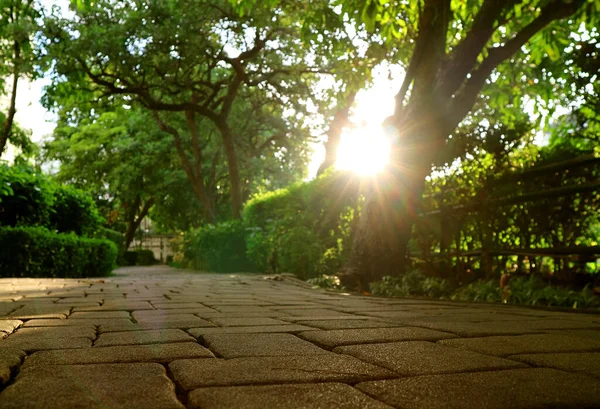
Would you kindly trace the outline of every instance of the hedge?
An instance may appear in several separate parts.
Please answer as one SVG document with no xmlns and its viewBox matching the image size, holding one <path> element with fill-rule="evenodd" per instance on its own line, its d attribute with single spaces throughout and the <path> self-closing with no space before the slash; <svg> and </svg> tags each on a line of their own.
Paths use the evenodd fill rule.
<svg viewBox="0 0 600 409">
<path fill-rule="evenodd" d="M 82 190 L 69 186 L 60 185 L 42 174 L 29 167 L 0 165 L 0 192 L 0 226 L 42 226 L 61 233 L 73 233 L 90 236 L 96 232 L 102 223 L 102 219 L 90 194 Z"/>
<path fill-rule="evenodd" d="M 147 266 L 156 264 L 157 260 L 155 259 L 154 254 L 152 250 L 146 249 L 138 249 L 133 251 L 125 251 L 122 255 L 120 262 L 121 265 L 126 266 Z"/>
<path fill-rule="evenodd" d="M 184 239 L 184 252 L 186 263 L 189 267 L 200 270 L 219 272 L 252 272 L 256 271 L 256 266 L 246 257 L 245 229 L 241 221 L 231 221 L 213 225 L 207 225 L 191 231 L 187 233 Z"/>
<path fill-rule="evenodd" d="M 243 212 L 243 221 L 231 221 L 202 227 L 187 233 L 179 245 L 186 266 L 201 270 L 223 272 L 257 271 L 264 272 L 290 272 L 302 278 L 313 277 L 325 272 L 338 272 L 347 257 L 350 247 L 350 231 L 354 212 L 358 204 L 358 181 L 351 174 L 343 172 L 331 172 L 312 181 L 293 185 L 287 188 L 255 196 L 246 205 Z"/>
<path fill-rule="evenodd" d="M 42 227 L 2 227 L 0 231 L 0 277 L 49 277 L 74 278 L 108 276 L 115 267 L 118 250 L 115 244 L 108 240 L 81 237 L 74 234 L 64 234 L 52 232 Z"/>
</svg>

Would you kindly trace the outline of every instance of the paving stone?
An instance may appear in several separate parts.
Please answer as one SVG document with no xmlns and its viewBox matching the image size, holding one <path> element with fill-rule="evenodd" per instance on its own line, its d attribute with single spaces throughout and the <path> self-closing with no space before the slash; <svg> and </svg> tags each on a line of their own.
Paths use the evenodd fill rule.
<svg viewBox="0 0 600 409">
<path fill-rule="evenodd" d="M 361 319 L 339 319 L 337 320 L 318 320 L 300 321 L 296 321 L 297 324 L 313 327 L 326 330 L 349 329 L 378 328 L 393 327 L 398 326 L 397 324 Z"/>
<path fill-rule="evenodd" d="M 118 332 L 102 333 L 94 343 L 94 347 L 99 347 L 121 345 L 163 344 L 165 343 L 182 342 L 195 342 L 195 339 L 183 331 L 178 329 L 161 329 L 157 330 L 148 330 L 136 331 Z"/>
<path fill-rule="evenodd" d="M 499 356 L 504 356 L 533 353 L 546 353 L 600 351 L 600 341 L 588 339 L 557 335 L 547 334 L 536 334 L 534 335 L 499 336 L 479 338 L 457 339 L 443 340 L 438 343 L 448 346 L 456 347 L 471 350 L 485 354 Z"/>
<path fill-rule="evenodd" d="M 348 316 L 280 316 L 276 318 L 290 322 L 297 322 L 310 320 L 311 321 L 318 321 L 316 320 L 323 321 L 339 320 L 358 319 L 373 319 L 372 317 L 363 316 L 359 315 L 352 315 Z M 382 319 L 374 319 L 381 322 L 386 322 Z M 397 326 L 400 324 L 394 324 Z"/>
<path fill-rule="evenodd" d="M 286 318 L 286 320 L 289 316 L 285 314 L 274 311 L 264 313 L 260 312 L 229 312 L 225 313 L 217 312 L 195 312 L 194 314 L 200 317 L 205 319 L 220 318 L 278 318 L 276 319 Z"/>
<path fill-rule="evenodd" d="M 147 329 L 166 329 L 173 328 L 184 329 L 198 327 L 215 327 L 217 325 L 193 315 L 188 318 L 182 318 L 178 316 L 151 317 L 136 318 L 137 324 L 141 327 Z"/>
<path fill-rule="evenodd" d="M 243 402 L 243 407 L 248 409 L 279 408 L 283 409 L 292 408 L 314 409 L 329 408 L 356 409 L 391 409 L 391 407 L 375 400 L 345 384 L 329 383 L 325 384 L 278 385 L 256 386 L 207 388 L 194 391 L 190 393 L 188 407 L 207 409 L 224 409 L 229 408 L 236 409 L 240 407 L 240 402 Z"/>
<path fill-rule="evenodd" d="M 333 347 L 345 345 L 392 342 L 397 341 L 419 340 L 432 341 L 449 338 L 454 338 L 454 335 L 422 328 L 412 327 L 405 327 L 401 328 L 377 328 L 340 330 L 314 331 L 304 332 L 299 334 L 300 337 L 314 343 L 328 347 Z"/>
<path fill-rule="evenodd" d="M 7 388 L 0 396 L 0 409 L 31 409 L 62 408 L 119 409 L 139 408 L 150 409 L 185 409 L 177 399 L 173 383 L 167 378 L 164 367 L 158 364 L 148 363 L 139 364 L 99 365 L 81 365 L 47 366 L 24 369 L 19 375 L 15 383 Z"/>
<path fill-rule="evenodd" d="M 594 339 L 600 341 L 600 330 L 587 330 L 561 330 L 543 331 L 546 333 L 571 336 L 582 338 L 587 338 Z"/>
<path fill-rule="evenodd" d="M 302 340 L 291 334 L 284 333 L 264 334 L 251 334 L 253 335 L 239 334 L 214 334 L 202 335 L 202 338 L 207 346 L 213 351 L 222 356 L 228 358 L 251 356 L 279 356 L 324 354 L 328 352 L 306 341 Z"/>
<path fill-rule="evenodd" d="M 284 321 L 278 320 L 270 318 L 214 318 L 210 320 L 216 324 L 223 327 L 229 327 L 252 326 L 260 326 L 279 325 L 283 325 L 288 324 Z"/>
<path fill-rule="evenodd" d="M 92 305 L 99 305 L 102 300 L 103 299 L 97 299 L 82 297 L 74 297 L 72 298 L 63 298 L 58 300 L 56 304 L 66 304 L 75 305 L 79 304 Z"/>
<path fill-rule="evenodd" d="M 570 372 L 580 372 L 595 377 L 600 378 L 600 352 L 594 353 L 569 353 L 547 354 L 538 354 L 518 355 L 510 356 L 509 359 L 517 360 L 537 367 L 548 367 L 562 370 Z"/>
<path fill-rule="evenodd" d="M 71 307 L 69 306 L 59 305 L 47 303 L 33 303 L 25 306 L 11 313 L 10 316 L 16 319 L 52 318 L 65 318 L 70 313 Z"/>
<path fill-rule="evenodd" d="M 188 308 L 186 309 L 195 308 L 200 309 L 204 306 L 198 303 L 185 303 L 163 302 L 153 302 L 152 305 L 157 309 L 183 309 Z"/>
<path fill-rule="evenodd" d="M 135 324 L 130 321 L 123 321 L 112 323 L 109 321 L 98 326 L 98 333 L 114 332 L 135 331 L 143 330 L 148 328 L 141 327 L 139 324 Z"/>
<path fill-rule="evenodd" d="M 320 355 L 260 357 L 225 359 L 191 359 L 173 361 L 169 366 L 175 380 L 186 391 L 201 387 L 216 386 L 249 385 L 280 383 L 324 382 L 358 382 L 366 380 L 393 378 L 397 376 L 389 370 L 366 363 L 350 356 L 344 356 L 332 353 L 327 353 Z"/>
<path fill-rule="evenodd" d="M 70 315 L 68 319 L 96 319 L 101 318 L 99 319 L 108 318 L 125 318 L 130 319 L 130 314 L 125 311 L 107 311 L 99 312 L 95 312 L 75 312 Z"/>
<path fill-rule="evenodd" d="M 100 311 L 120 311 L 151 310 L 155 310 L 150 303 L 146 301 L 126 301 L 124 302 L 106 302 L 102 305 L 98 306 L 79 307 L 77 306 L 73 308 L 73 312 Z"/>
<path fill-rule="evenodd" d="M 328 317 L 334 316 L 337 317 L 353 318 L 354 315 L 336 311 L 331 309 L 283 309 L 278 311 L 292 316 L 317 317 L 321 316 Z"/>
<path fill-rule="evenodd" d="M 471 408 L 484 409 L 493 409 L 558 408 L 571 408 L 596 407 L 600 401 L 600 381 L 583 375 L 568 373 L 552 369 L 538 368 L 498 371 L 422 376 L 409 378 L 360 383 L 355 387 L 367 394 L 392 406 L 408 409 L 466 409 Z"/>
<path fill-rule="evenodd" d="M 87 338 L 91 340 L 96 339 L 96 332 L 95 327 L 89 326 L 72 326 L 68 327 L 43 327 L 21 328 L 12 334 L 10 338 L 43 338 L 50 339 L 57 338 L 61 339 L 68 338 Z"/>
<path fill-rule="evenodd" d="M 26 353 L 24 351 L 16 349 L 6 347 L 2 347 L 0 350 L 0 386 L 6 384 L 11 378 L 11 374 L 15 369 L 21 365 L 21 360 L 25 357 Z M 0 400 L 2 397 L 0 394 Z"/>
<path fill-rule="evenodd" d="M 268 313 L 273 311 L 265 307 L 257 306 L 238 306 L 224 305 L 215 306 L 215 311 L 232 313 L 239 312 L 263 312 Z"/>
<path fill-rule="evenodd" d="M 67 349 L 78 348 L 88 348 L 92 346 L 92 341 L 88 338 L 78 338 L 74 337 L 70 338 L 55 338 L 33 337 L 16 337 L 10 336 L 0 342 L 0 348 L 10 348 L 23 350 L 29 353 L 31 352 L 45 350 Z"/>
<path fill-rule="evenodd" d="M 144 362 L 170 362 L 174 360 L 188 358 L 210 358 L 214 356 L 209 350 L 196 343 L 185 343 L 180 343 L 145 345 L 135 345 L 104 347 L 98 347 L 82 349 L 68 349 L 56 351 L 41 351 L 33 353 L 25 362 L 25 366 L 60 364 L 65 364 L 69 365 L 78 364 L 117 363 Z"/>
<path fill-rule="evenodd" d="M 430 374 L 460 372 L 503 369 L 522 367 L 526 365 L 509 360 L 444 346 L 428 342 L 412 341 L 414 342 L 405 342 L 346 346 L 336 348 L 334 352 L 351 355 L 364 361 L 390 369 L 402 375 L 410 376 Z"/>
<path fill-rule="evenodd" d="M 123 318 L 115 318 L 111 319 L 103 318 L 96 319 L 35 319 L 28 321 L 24 324 L 24 327 L 32 327 L 55 326 L 100 326 L 106 324 L 112 325 L 121 324 L 127 325 L 127 323 L 131 324 L 133 322 L 129 319 Z"/>
<path fill-rule="evenodd" d="M 132 314 L 135 319 L 150 319 L 157 318 L 161 319 L 166 316 L 176 316 L 182 318 L 191 318 L 196 317 L 196 313 L 202 310 L 194 309 L 170 309 L 164 310 L 148 310 L 134 311 Z M 216 311 L 213 313 L 217 313 Z"/>
<path fill-rule="evenodd" d="M 426 328 L 449 332 L 461 336 L 467 336 L 471 337 L 476 336 L 526 334 L 531 334 L 543 332 L 542 330 L 538 330 L 518 324 L 516 325 L 512 322 L 503 321 L 499 322 L 493 321 L 473 323 L 474 322 L 426 322 L 418 320 L 404 321 L 404 325 L 414 325 Z"/>
<path fill-rule="evenodd" d="M 253 326 L 239 327 L 227 327 L 205 328 L 195 328 L 187 329 L 187 332 L 191 334 L 197 338 L 207 334 L 214 334 L 259 333 L 296 333 L 314 329 L 312 328 L 300 325 L 287 324 L 285 325 Z"/>
<path fill-rule="evenodd" d="M 23 323 L 23 322 L 19 320 L 9 319 L 0 319 L 0 331 L 4 332 L 8 334 L 12 333 L 15 329 L 19 328 Z"/>
</svg>

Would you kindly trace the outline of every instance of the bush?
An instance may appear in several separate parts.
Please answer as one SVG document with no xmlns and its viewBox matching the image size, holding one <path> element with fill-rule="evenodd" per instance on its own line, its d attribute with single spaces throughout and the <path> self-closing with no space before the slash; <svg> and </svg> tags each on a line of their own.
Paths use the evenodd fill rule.
<svg viewBox="0 0 600 409">
<path fill-rule="evenodd" d="M 341 284 L 339 277 L 333 275 L 329 275 L 323 274 L 323 275 L 309 279 L 306 281 L 314 287 L 326 289 L 341 290 L 345 289 Z"/>
<path fill-rule="evenodd" d="M 452 293 L 453 288 L 447 280 L 435 277 L 427 277 L 418 270 L 412 270 L 400 276 L 395 277 L 389 276 L 383 277 L 382 281 L 370 283 L 370 288 L 373 295 L 397 297 L 410 296 L 425 296 L 433 298 L 448 298 Z"/>
<path fill-rule="evenodd" d="M 417 270 L 413 270 L 402 276 L 394 277 L 386 276 L 380 282 L 371 283 L 371 290 L 373 295 L 398 297 L 413 296 L 425 296 L 433 298 L 463 301 L 488 302 L 502 302 L 510 304 L 536 306 L 554 306 L 572 308 L 595 308 L 600 307 L 600 297 L 596 296 L 588 286 L 581 291 L 577 291 L 562 287 L 549 285 L 535 276 L 513 278 L 505 289 L 500 288 L 498 280 L 482 281 L 476 281 L 464 286 L 454 289 L 448 281 L 439 278 L 427 277 Z"/>
<path fill-rule="evenodd" d="M 257 267 L 260 271 L 293 273 L 299 277 L 305 279 L 323 274 L 336 274 L 348 258 L 348 251 L 351 247 L 351 230 L 354 212 L 357 205 L 358 185 L 349 173 L 337 172 L 330 172 L 315 180 L 253 197 L 246 205 L 243 212 L 246 229 L 247 256 Z"/>
<path fill-rule="evenodd" d="M 118 251 L 116 246 L 108 240 L 79 237 L 74 234 L 58 234 L 41 227 L 5 227 L 0 230 L 0 276 L 9 277 L 48 277 L 75 278 L 105 276 L 109 275 L 115 266 Z"/>
<path fill-rule="evenodd" d="M 31 225 L 49 226 L 50 222 L 50 216 L 54 199 L 54 192 L 52 184 L 44 177 L 36 173 L 33 169 L 26 167 L 9 167 L 6 165 L 0 165 L 0 207 L 0 225 L 4 226 Z"/>
<path fill-rule="evenodd" d="M 230 221 L 214 225 L 207 225 L 192 231 L 187 234 L 184 240 L 184 252 L 185 258 L 188 262 L 190 267 L 201 270 L 220 272 L 252 272 L 256 271 L 256 267 L 246 256 L 245 229 L 241 221 Z"/>
<path fill-rule="evenodd" d="M 120 264 L 124 266 L 133 266 L 137 265 L 137 261 L 138 253 L 135 251 L 125 251 L 123 254 L 122 261 Z"/>
<path fill-rule="evenodd" d="M 93 235 L 100 227 L 102 220 L 95 203 L 90 195 L 85 191 L 69 186 L 56 186 L 54 193 L 54 202 L 52 206 L 49 223 L 50 228 L 56 230 L 60 233 L 67 232 L 72 232 L 78 235 Z"/>
<path fill-rule="evenodd" d="M 154 254 L 151 250 L 145 249 L 140 249 L 136 250 L 137 255 L 136 264 L 136 265 L 143 266 L 147 266 L 151 265 L 156 264 L 157 260 L 155 259 Z"/>
<path fill-rule="evenodd" d="M 94 234 L 100 226 L 102 219 L 92 198 L 87 192 L 70 186 L 62 186 L 52 181 L 45 176 L 36 172 L 32 168 L 23 166 L 11 167 L 0 165 L 0 185 L 4 186 L 0 191 L 0 225 L 13 227 L 18 226 L 43 226 L 61 233 L 73 233 L 90 236 Z"/>
<path fill-rule="evenodd" d="M 118 248 L 123 248 L 125 238 L 124 238 L 123 234 L 115 230 L 109 229 L 110 228 L 99 227 L 96 231 L 95 237 L 105 239 L 112 241 Z"/>
</svg>

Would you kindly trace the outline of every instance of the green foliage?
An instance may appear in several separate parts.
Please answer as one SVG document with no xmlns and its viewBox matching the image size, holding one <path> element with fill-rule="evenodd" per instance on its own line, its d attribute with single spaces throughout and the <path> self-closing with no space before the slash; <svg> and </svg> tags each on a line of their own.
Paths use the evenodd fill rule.
<svg viewBox="0 0 600 409">
<path fill-rule="evenodd" d="M 205 271 L 226 272 L 251 272 L 256 271 L 256 267 L 246 256 L 245 229 L 241 221 L 231 221 L 212 225 L 207 225 L 192 231 L 185 235 L 183 251 L 188 264 L 192 268 Z"/>
<path fill-rule="evenodd" d="M 147 266 L 151 265 L 156 264 L 156 260 L 152 251 L 147 249 L 138 249 L 137 251 L 136 249 L 137 256 L 136 261 L 136 265 L 141 266 Z"/>
<path fill-rule="evenodd" d="M 78 235 L 85 235 L 89 236 L 95 233 L 98 229 L 103 220 L 99 215 L 97 207 L 90 194 L 79 189 L 69 186 L 58 186 L 54 193 L 54 201 L 50 217 L 49 224 L 50 228 L 55 230 L 60 233 L 65 233 L 72 232 Z"/>
<path fill-rule="evenodd" d="M 594 294 L 591 288 L 587 286 L 580 291 L 578 291 L 558 286 L 549 285 L 533 275 L 528 277 L 518 277 L 511 280 L 508 289 L 507 302 L 510 303 L 537 306 L 554 306 L 572 308 L 589 308 L 600 307 L 600 297 Z"/>
<path fill-rule="evenodd" d="M 487 281 L 476 281 L 460 288 L 452 295 L 452 300 L 467 301 L 496 302 L 500 302 L 502 299 L 502 291 L 499 286 L 497 280 L 491 280 Z"/>
<path fill-rule="evenodd" d="M 247 255 L 261 271 L 288 272 L 305 279 L 325 273 L 335 273 L 341 269 L 349 254 L 352 222 L 358 197 L 357 182 L 350 174 L 341 172 L 329 172 L 313 181 L 294 185 L 287 188 L 254 196 L 244 207 L 244 223 L 247 228 Z"/>
<path fill-rule="evenodd" d="M 120 260 L 120 264 L 124 266 L 148 266 L 156 264 L 157 262 L 152 251 L 148 249 L 136 249 L 132 251 L 124 251 L 122 255 Z"/>
<path fill-rule="evenodd" d="M 384 277 L 381 281 L 372 283 L 370 285 L 371 292 L 373 295 L 393 297 L 414 296 L 422 296 L 446 299 L 451 295 L 453 289 L 451 284 L 447 280 L 434 277 L 428 277 L 418 270 L 411 270 L 401 276 L 394 277 L 390 276 Z"/>
<path fill-rule="evenodd" d="M 42 227 L 1 227 L 0 232 L 0 276 L 9 277 L 55 277 L 74 278 L 108 276 L 115 266 L 118 250 L 112 241 L 80 237 L 73 234 L 60 234 L 52 232 Z"/>
<path fill-rule="evenodd" d="M 36 172 L 30 167 L 10 167 L 6 165 L 0 164 L 0 200 L 0 225 L 5 226 L 30 225 L 37 225 L 48 226 L 50 222 L 50 218 L 54 201 L 54 187 L 50 181 L 45 177 Z"/>
<path fill-rule="evenodd" d="M 125 251 L 122 256 L 122 259 L 120 264 L 124 266 L 133 266 L 137 265 L 137 261 L 138 253 L 135 251 Z"/>
<path fill-rule="evenodd" d="M 96 230 L 95 237 L 110 240 L 120 249 L 123 247 L 124 240 L 124 236 L 119 232 L 108 228 L 101 227 Z"/>
<path fill-rule="evenodd" d="M 382 280 L 371 284 L 371 290 L 373 295 L 394 297 L 421 296 L 440 299 L 450 299 L 460 301 L 489 302 L 502 302 L 510 304 L 536 306 L 578 308 L 600 308 L 600 298 L 587 286 L 579 291 L 549 284 L 534 276 L 524 277 L 518 277 L 511 279 L 508 287 L 503 290 L 499 286 L 498 280 L 479 280 L 457 288 L 453 287 L 448 281 L 439 278 L 426 276 L 418 270 L 412 270 L 401 276 L 396 277 L 386 276 Z"/>
<path fill-rule="evenodd" d="M 332 275 L 328 275 L 325 274 L 309 279 L 306 281 L 313 286 L 318 288 L 338 290 L 343 290 L 343 286 L 341 284 L 339 277 Z"/>
<path fill-rule="evenodd" d="M 73 232 L 79 235 L 93 235 L 103 221 L 99 214 L 94 201 L 88 193 L 70 186 L 62 186 L 28 166 L 14 166 L 0 165 L 0 183 L 3 187 L 0 191 L 0 226 L 43 226 L 61 233 Z"/>
</svg>

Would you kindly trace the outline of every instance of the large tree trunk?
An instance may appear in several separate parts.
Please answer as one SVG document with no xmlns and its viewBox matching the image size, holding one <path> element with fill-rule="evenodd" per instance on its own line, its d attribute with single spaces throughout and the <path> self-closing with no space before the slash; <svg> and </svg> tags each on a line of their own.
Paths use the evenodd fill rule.
<svg viewBox="0 0 600 409">
<path fill-rule="evenodd" d="M 6 118 L 6 121 L 3 127 L 2 133 L 0 136 L 0 159 L 4 151 L 11 132 L 14 121 L 14 118 L 16 114 L 16 99 L 19 75 L 19 68 L 18 61 L 20 58 L 20 48 L 19 43 L 15 42 L 13 47 L 14 55 L 14 68 L 10 104 L 8 114 Z"/>
<path fill-rule="evenodd" d="M 241 184 L 239 170 L 238 161 L 232 131 L 224 120 L 218 122 L 217 125 L 222 137 L 227 159 L 230 183 L 231 206 L 233 219 L 240 219 L 243 205 Z"/>
<path fill-rule="evenodd" d="M 154 198 L 148 199 L 142 208 L 138 216 L 137 214 L 139 207 L 141 203 L 141 199 L 139 195 L 138 195 L 128 211 L 127 220 L 127 230 L 125 236 L 124 248 L 127 250 L 133 241 L 135 234 L 141 223 L 144 217 L 146 217 L 150 209 L 154 203 Z"/>
<path fill-rule="evenodd" d="M 412 113 L 404 117 L 409 118 L 393 124 L 397 117 L 393 117 L 387 122 L 397 129 L 406 131 L 395 133 L 389 163 L 381 174 L 376 177 L 364 193 L 366 199 L 358 229 L 354 237 L 352 254 L 350 266 L 352 271 L 356 273 L 362 289 L 368 289 L 368 284 L 387 275 L 398 275 L 405 271 L 407 264 L 407 250 L 413 227 L 420 209 L 422 195 L 425 187 L 426 178 L 431 172 L 436 150 L 443 144 L 442 122 L 434 109 L 425 109 L 432 101 L 422 99 L 413 105 L 414 109 L 407 109 Z"/>
<path fill-rule="evenodd" d="M 338 107 L 330 125 L 327 135 L 327 140 L 324 145 L 325 149 L 325 158 L 318 169 L 317 176 L 322 174 L 330 167 L 334 165 L 337 159 L 337 151 L 341 140 L 341 136 L 343 129 L 347 124 L 349 119 L 350 109 L 355 100 L 356 92 L 354 91 L 348 94 L 342 105 Z"/>
</svg>

